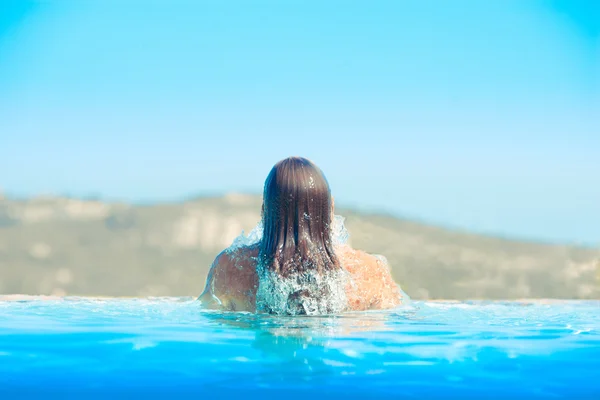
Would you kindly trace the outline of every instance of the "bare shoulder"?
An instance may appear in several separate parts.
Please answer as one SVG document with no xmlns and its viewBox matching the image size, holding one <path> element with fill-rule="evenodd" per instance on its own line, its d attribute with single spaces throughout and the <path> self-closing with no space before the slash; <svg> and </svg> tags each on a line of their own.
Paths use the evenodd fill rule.
<svg viewBox="0 0 600 400">
<path fill-rule="evenodd" d="M 377 257 L 364 251 L 355 249 L 349 246 L 345 246 L 340 249 L 340 257 L 342 262 L 348 269 L 352 270 L 356 270 L 371 267 L 377 263 Z"/>
<path fill-rule="evenodd" d="M 235 272 L 238 276 L 239 273 L 246 274 L 255 271 L 255 267 L 259 249 L 258 246 L 244 246 L 233 249 L 227 249 L 221 252 L 216 258 L 213 264 L 217 269 L 229 272 Z"/>
<path fill-rule="evenodd" d="M 373 255 L 363 251 L 354 249 L 347 247 L 340 250 L 340 260 L 343 266 L 349 273 L 352 281 L 348 290 L 348 294 L 351 307 L 356 310 L 389 308 L 397 306 L 401 303 L 401 294 L 399 289 L 391 274 L 389 265 L 385 257 L 377 255 Z"/>
<path fill-rule="evenodd" d="M 211 308 L 217 308 L 241 311 L 244 310 L 251 311 L 252 306 L 257 284 L 256 262 L 258 255 L 258 246 L 246 246 L 231 250 L 229 249 L 223 251 L 215 258 L 208 275 L 205 288 L 200 298 L 205 305 Z"/>
<path fill-rule="evenodd" d="M 348 272 L 360 274 L 363 273 L 368 273 L 374 269 L 380 269 L 385 266 L 387 269 L 387 261 L 384 257 L 373 255 L 361 250 L 354 249 L 348 246 L 340 247 L 339 255 L 341 263 Z"/>
</svg>

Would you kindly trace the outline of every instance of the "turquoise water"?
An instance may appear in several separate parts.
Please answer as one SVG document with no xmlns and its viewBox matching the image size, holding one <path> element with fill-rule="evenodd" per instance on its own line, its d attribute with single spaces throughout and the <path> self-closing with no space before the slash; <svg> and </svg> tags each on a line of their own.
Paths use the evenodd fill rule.
<svg viewBox="0 0 600 400">
<path fill-rule="evenodd" d="M 285 317 L 204 311 L 190 298 L 122 299 L 97 299 L 75 298 L 42 301 L 31 298 L 20 301 L 0 301 L 0 398 L 67 398 L 98 397 L 123 398 L 141 394 L 148 397 L 249 398 L 272 396 L 291 398 L 456 398 L 460 399 L 505 398 L 600 398 L 600 302 L 559 302 L 553 303 L 481 302 L 452 303 L 418 302 L 390 311 L 352 313 L 329 317 Z"/>
</svg>

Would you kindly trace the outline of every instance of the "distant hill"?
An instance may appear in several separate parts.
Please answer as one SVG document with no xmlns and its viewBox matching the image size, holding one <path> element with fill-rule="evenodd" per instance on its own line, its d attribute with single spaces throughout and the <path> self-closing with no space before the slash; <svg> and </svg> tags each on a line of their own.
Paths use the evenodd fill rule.
<svg viewBox="0 0 600 400">
<path fill-rule="evenodd" d="M 0 294 L 106 295 L 111 296 L 194 296 L 201 292 L 209 266 L 216 254 L 230 243 L 243 229 L 247 232 L 258 223 L 261 199 L 255 196 L 233 194 L 216 198 L 202 198 L 180 203 L 149 205 L 135 205 L 56 197 L 36 198 L 25 200 L 0 198 Z M 517 241 L 455 231 L 383 215 L 361 213 L 350 210 L 338 210 L 345 217 L 353 246 L 388 257 L 395 278 L 410 296 L 417 299 L 435 298 L 456 299 L 478 298 L 499 299 L 530 298 L 600 298 L 600 251 L 595 249 Z"/>
</svg>

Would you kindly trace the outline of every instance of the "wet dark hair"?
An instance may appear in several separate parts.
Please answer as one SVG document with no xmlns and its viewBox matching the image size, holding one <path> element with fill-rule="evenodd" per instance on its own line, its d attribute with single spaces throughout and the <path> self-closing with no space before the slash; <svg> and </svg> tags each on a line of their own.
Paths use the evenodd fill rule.
<svg viewBox="0 0 600 400">
<path fill-rule="evenodd" d="M 260 244 L 259 256 L 264 266 L 283 277 L 312 270 L 320 273 L 340 269 L 340 264 L 334 252 L 332 240 L 332 200 L 330 187 L 322 171 L 312 161 L 299 157 L 291 157 L 280 161 L 273 167 L 265 182 L 263 201 L 263 237 Z"/>
</svg>

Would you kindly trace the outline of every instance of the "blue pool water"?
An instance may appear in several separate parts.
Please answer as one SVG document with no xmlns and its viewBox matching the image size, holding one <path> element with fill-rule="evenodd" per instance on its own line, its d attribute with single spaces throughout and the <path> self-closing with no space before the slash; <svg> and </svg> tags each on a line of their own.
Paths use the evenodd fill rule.
<svg viewBox="0 0 600 400">
<path fill-rule="evenodd" d="M 519 303 L 515 302 L 419 302 L 391 311 L 353 313 L 330 317 L 285 317 L 204 311 L 190 298 L 110 299 L 69 298 L 62 300 L 38 300 L 30 298 L 20 301 L 0 301 L 0 398 L 134 398 L 141 394 L 151 397 L 246 398 L 281 396 L 288 398 L 413 398 L 420 399 L 543 398 L 600 399 L 600 302 Z"/>
</svg>

